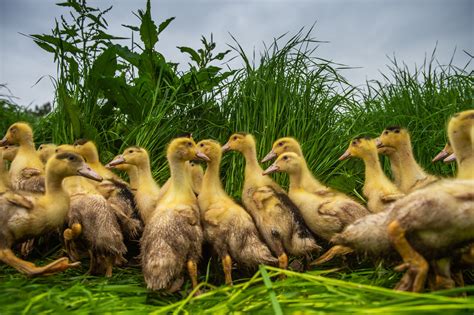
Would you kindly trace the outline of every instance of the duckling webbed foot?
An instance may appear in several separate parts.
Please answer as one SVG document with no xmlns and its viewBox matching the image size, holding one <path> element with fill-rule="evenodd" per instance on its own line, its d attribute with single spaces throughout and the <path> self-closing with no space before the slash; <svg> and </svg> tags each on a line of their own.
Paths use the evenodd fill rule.
<svg viewBox="0 0 474 315">
<path fill-rule="evenodd" d="M 405 262 L 395 268 L 396 271 L 406 271 L 402 278 L 395 288 L 397 290 L 420 292 L 423 290 L 427 277 L 429 266 L 427 262 L 419 253 L 414 250 L 405 237 L 405 230 L 400 226 L 399 222 L 395 220 L 388 225 L 388 233 L 392 244 L 401 256 Z"/>
<path fill-rule="evenodd" d="M 29 276 L 48 275 L 63 271 L 69 268 L 78 266 L 81 264 L 79 262 L 73 263 L 69 263 L 69 258 L 65 257 L 58 259 L 47 265 L 42 267 L 38 267 L 34 264 L 30 262 L 21 259 L 15 256 L 13 252 L 9 249 L 0 250 L 0 260 L 7 264 L 16 269 L 20 272 Z"/>
<path fill-rule="evenodd" d="M 197 265 L 193 260 L 189 260 L 187 263 L 187 266 L 188 272 L 192 282 L 192 288 L 194 289 L 198 286 L 197 273 Z M 195 295 L 199 295 L 200 293 L 198 290 L 195 294 Z"/>
</svg>

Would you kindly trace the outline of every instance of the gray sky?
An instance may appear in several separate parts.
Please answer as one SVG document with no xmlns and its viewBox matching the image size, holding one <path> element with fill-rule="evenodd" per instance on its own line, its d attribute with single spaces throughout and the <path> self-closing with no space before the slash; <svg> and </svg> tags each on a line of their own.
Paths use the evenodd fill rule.
<svg viewBox="0 0 474 315">
<path fill-rule="evenodd" d="M 343 71 L 346 78 L 354 85 L 363 84 L 366 79 L 380 79 L 379 70 L 385 72 L 385 66 L 388 62 L 387 55 L 396 57 L 410 66 L 422 64 L 425 54 L 429 56 L 437 43 L 437 57 L 442 64 L 448 63 L 456 47 L 455 64 L 462 67 L 468 60 L 463 49 L 474 55 L 474 1 L 468 0 L 326 0 L 278 0 L 233 1 L 229 0 L 152 0 L 152 15 L 157 24 L 169 17 L 177 17 L 162 35 L 156 47 L 169 61 L 186 62 L 186 57 L 177 50 L 176 46 L 200 47 L 200 37 L 212 33 L 219 50 L 226 50 L 226 43 L 232 43 L 229 33 L 233 34 L 248 53 L 261 50 L 263 42 L 270 43 L 273 38 L 287 32 L 293 34 L 302 27 L 308 27 L 317 22 L 313 35 L 316 39 L 330 41 L 315 52 L 317 56 L 350 66 L 362 68 Z M 13 94 L 20 98 L 15 101 L 23 105 L 44 103 L 53 99 L 53 85 L 48 76 L 55 76 L 56 70 L 51 55 L 43 51 L 29 39 L 19 33 L 32 34 L 49 33 L 54 24 L 54 18 L 66 13 L 66 9 L 55 5 L 54 0 L 0 0 L 0 83 L 7 83 Z M 91 1 L 87 4 L 104 8 L 113 3 L 114 9 L 106 16 L 109 23 L 109 33 L 129 37 L 131 32 L 120 24 L 139 24 L 132 12 L 145 7 L 146 1 L 105 0 Z M 42 76 L 46 77 L 35 86 L 36 81 Z"/>
</svg>

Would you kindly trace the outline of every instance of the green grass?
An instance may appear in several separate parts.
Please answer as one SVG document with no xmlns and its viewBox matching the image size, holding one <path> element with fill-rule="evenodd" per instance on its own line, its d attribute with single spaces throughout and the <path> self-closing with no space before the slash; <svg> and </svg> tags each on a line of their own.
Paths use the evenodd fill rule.
<svg viewBox="0 0 474 315">
<path fill-rule="evenodd" d="M 262 266 L 250 279 L 241 279 L 236 281 L 233 287 L 217 286 L 206 281 L 206 275 L 201 275 L 200 291 L 201 295 L 194 297 L 190 288 L 176 295 L 161 295 L 149 292 L 145 289 L 142 277 L 139 269 L 131 268 L 123 269 L 117 268 L 112 278 L 108 279 L 84 275 L 85 269 L 69 270 L 61 274 L 48 277 L 29 279 L 2 265 L 0 280 L 0 301 L 2 301 L 2 314 L 51 313 L 116 313 L 120 314 L 145 313 L 160 314 L 176 312 L 176 314 L 189 313 L 227 314 L 231 312 L 238 312 L 260 314 L 277 314 L 281 311 L 285 314 L 310 314 L 373 313 L 398 314 L 415 312 L 428 314 L 447 312 L 451 314 L 465 314 L 474 311 L 474 285 L 451 290 L 419 294 L 394 291 L 390 288 L 399 280 L 399 275 L 381 267 L 339 270 L 335 269 L 317 270 L 300 273 Z M 288 276 L 285 280 L 275 280 L 281 272 Z M 460 292 L 467 292 L 469 297 L 461 297 Z"/>
</svg>

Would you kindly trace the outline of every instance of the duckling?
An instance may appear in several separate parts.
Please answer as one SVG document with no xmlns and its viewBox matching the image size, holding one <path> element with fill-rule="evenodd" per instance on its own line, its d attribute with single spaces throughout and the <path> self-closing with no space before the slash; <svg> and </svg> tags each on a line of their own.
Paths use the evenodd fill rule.
<svg viewBox="0 0 474 315">
<path fill-rule="evenodd" d="M 453 154 L 453 150 L 449 142 L 450 141 L 448 141 L 445 146 L 432 160 L 432 162 L 436 162 L 440 160 L 443 160 Z"/>
<path fill-rule="evenodd" d="M 285 172 L 289 174 L 290 178 L 289 197 L 296 205 L 300 210 L 305 221 L 308 226 L 314 234 L 328 241 L 337 233 L 341 232 L 346 226 L 352 223 L 359 218 L 366 216 L 371 213 L 367 209 L 342 193 L 332 190 L 318 182 L 312 175 L 305 162 L 304 158 L 293 152 L 287 152 L 280 155 L 277 159 L 263 174 L 269 174 L 275 172 Z M 309 186 L 311 190 L 305 189 Z"/>
<path fill-rule="evenodd" d="M 409 132 L 405 129 L 397 126 L 392 126 L 386 128 L 376 140 L 377 147 L 379 148 L 379 152 L 389 157 L 395 184 L 400 190 L 403 193 L 408 193 L 439 180 L 439 178 L 435 176 L 426 173 L 416 161 L 413 154 Z"/>
<path fill-rule="evenodd" d="M 139 173 L 137 167 L 134 165 L 125 163 L 121 164 L 116 164 L 112 165 L 109 163 L 104 166 L 109 169 L 122 171 L 126 173 L 129 179 L 129 186 L 131 191 L 135 194 L 138 188 L 139 184 Z M 111 160 L 114 161 L 120 158 L 120 155 L 117 155 Z"/>
<path fill-rule="evenodd" d="M 245 169 L 245 177 L 242 195 L 242 199 L 244 206 L 253 218 L 261 235 L 271 250 L 278 258 L 280 268 L 286 269 L 288 265 L 288 258 L 287 253 L 298 256 L 305 255 L 314 252 L 319 252 L 320 248 L 304 221 L 299 210 L 289 198 L 283 189 L 272 180 L 269 176 L 263 175 L 263 171 L 259 165 L 257 160 L 255 139 L 252 135 L 243 133 L 236 133 L 231 136 L 226 144 L 222 148 L 224 152 L 231 150 L 237 151 L 243 154 L 246 162 Z"/>
<path fill-rule="evenodd" d="M 146 222 L 141 244 L 142 269 L 147 287 L 152 290 L 160 290 L 165 289 L 170 292 L 178 291 L 183 281 L 183 269 L 186 264 L 191 279 L 193 288 L 197 288 L 197 263 L 201 255 L 201 247 L 203 239 L 203 233 L 201 227 L 199 209 L 196 197 L 192 189 L 192 184 L 184 162 L 197 158 L 210 159 L 202 153 L 197 151 L 195 142 L 188 138 L 177 138 L 172 140 L 167 149 L 167 157 L 171 173 L 170 184 L 169 188 L 159 200 L 151 218 Z"/>
<path fill-rule="evenodd" d="M 191 178 L 192 184 L 192 188 L 195 194 L 198 196 L 200 192 L 202 187 L 202 184 L 204 173 L 202 166 L 194 161 L 190 161 L 186 163 Z"/>
<path fill-rule="evenodd" d="M 70 264 L 68 258 L 61 258 L 43 267 L 38 267 L 31 263 L 18 258 L 14 254 L 11 249 L 14 243 L 27 239 L 61 227 L 67 215 L 69 208 L 69 197 L 62 187 L 62 181 L 65 177 L 79 175 L 99 181 L 103 179 L 89 167 L 79 155 L 72 153 L 64 153 L 53 156 L 46 165 L 46 190 L 44 195 L 37 197 L 30 197 L 17 193 L 7 193 L 0 197 L 0 223 L 3 228 L 0 231 L 0 260 L 21 272 L 31 276 L 55 273 L 77 265 L 77 263 Z"/>
<path fill-rule="evenodd" d="M 222 186 L 219 176 L 219 169 L 222 156 L 221 147 L 219 143 L 213 140 L 203 140 L 197 144 L 199 151 L 203 153 L 210 159 L 207 163 L 207 168 L 202 183 L 202 188 L 201 192 L 198 196 L 198 200 L 202 221 L 205 240 L 212 244 L 214 249 L 221 259 L 225 276 L 225 280 L 226 284 L 231 285 L 232 281 L 231 269 L 233 260 L 239 264 L 248 268 L 253 268 L 261 264 L 268 264 L 273 265 L 277 263 L 277 259 L 273 257 L 267 246 L 260 240 L 259 235 L 251 216 L 240 206 L 236 203 L 227 195 Z"/>
<path fill-rule="evenodd" d="M 388 225 L 388 233 L 391 243 L 403 259 L 404 263 L 395 269 L 401 271 L 406 270 L 405 274 L 397 285 L 396 289 L 409 291 L 420 292 L 424 287 L 429 267 L 427 260 L 434 260 L 438 272 L 437 276 L 451 280 L 449 265 L 453 250 L 474 242 L 474 110 L 468 110 L 453 116 L 448 125 L 448 136 L 454 152 L 458 166 L 458 173 L 456 179 L 446 179 L 414 192 L 393 205 L 391 221 Z"/>
<path fill-rule="evenodd" d="M 54 154 L 57 147 L 55 144 L 49 143 L 51 144 L 42 144 L 38 147 L 37 152 L 38 155 L 43 164 L 46 164 L 47 160 Z"/>
<path fill-rule="evenodd" d="M 6 161 L 10 161 L 11 162 L 14 158 L 15 157 L 18 150 L 18 146 L 2 146 L 4 147 L 0 147 L 0 194 L 6 191 L 11 189 L 11 186 L 9 173 L 6 165 Z"/>
<path fill-rule="evenodd" d="M 27 123 L 21 122 L 17 122 L 10 126 L 5 136 L 0 142 L 0 147 L 8 144 L 19 145 L 19 148 L 15 158 L 12 162 L 10 168 L 10 177 L 12 188 L 15 190 L 19 190 L 37 193 L 44 193 L 45 189 L 44 166 L 36 153 L 33 138 L 33 132 L 31 128 Z"/>
<path fill-rule="evenodd" d="M 357 157 L 363 159 L 365 166 L 365 180 L 363 188 L 363 194 L 368 200 L 367 206 L 370 211 L 374 213 L 381 212 L 391 203 L 403 197 L 404 195 L 386 176 L 383 171 L 380 164 L 377 152 L 376 142 L 374 140 L 367 137 L 359 137 L 351 141 L 349 147 L 339 159 L 340 161 L 352 157 Z"/>
<path fill-rule="evenodd" d="M 135 199 L 140 216 L 144 223 L 146 225 L 152 216 L 154 210 L 155 210 L 157 202 L 164 192 L 160 190 L 160 186 L 155 181 L 152 176 L 148 152 L 143 148 L 134 146 L 125 149 L 123 153 L 115 158 L 106 165 L 110 168 L 123 165 L 128 166 L 135 166 L 137 171 L 136 181 L 134 184 L 136 188 L 135 194 Z M 168 188 L 170 185 L 170 181 L 167 186 Z"/>
<path fill-rule="evenodd" d="M 142 233 L 142 224 L 137 216 L 134 197 L 126 183 L 118 176 L 106 167 L 100 162 L 97 147 L 92 141 L 85 139 L 79 139 L 74 144 L 74 151 L 82 155 L 92 168 L 105 179 L 98 187 L 99 191 L 105 196 L 110 206 L 115 212 L 126 238 L 135 239 Z"/>
</svg>

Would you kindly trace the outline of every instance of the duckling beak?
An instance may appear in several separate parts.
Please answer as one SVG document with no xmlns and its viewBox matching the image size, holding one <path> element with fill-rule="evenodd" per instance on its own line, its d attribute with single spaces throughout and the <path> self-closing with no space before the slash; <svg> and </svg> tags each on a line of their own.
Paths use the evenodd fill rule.
<svg viewBox="0 0 474 315">
<path fill-rule="evenodd" d="M 229 143 L 225 143 L 227 144 L 223 145 L 221 149 L 222 149 L 222 153 L 226 153 L 226 152 L 230 151 L 231 147 L 230 149 L 230 145 Z"/>
<path fill-rule="evenodd" d="M 441 160 L 447 157 L 450 154 L 445 150 L 444 149 L 438 153 L 432 160 L 432 162 L 436 162 Z"/>
<path fill-rule="evenodd" d="M 123 156 L 121 155 L 120 155 L 110 162 L 104 166 L 109 169 L 112 168 L 117 165 L 125 163 L 125 160 Z"/>
<path fill-rule="evenodd" d="M 350 154 L 349 150 L 347 150 L 337 159 L 340 161 L 347 159 L 351 157 L 351 152 Z"/>
<path fill-rule="evenodd" d="M 8 139 L 5 137 L 1 140 L 0 141 L 0 147 L 10 144 L 8 142 Z"/>
<path fill-rule="evenodd" d="M 266 175 L 277 172 L 279 171 L 280 167 L 274 164 L 273 164 L 265 170 L 262 174 L 262 175 Z"/>
<path fill-rule="evenodd" d="M 454 153 L 453 153 L 447 157 L 443 160 L 444 163 L 448 163 L 452 162 L 456 160 L 456 157 Z"/>
<path fill-rule="evenodd" d="M 277 155 L 272 149 L 261 161 L 261 163 L 264 163 L 273 159 L 277 157 Z"/>
<path fill-rule="evenodd" d="M 99 181 L 99 182 L 103 180 L 103 178 L 89 167 L 88 165 L 84 163 L 77 171 L 78 175 L 88 178 L 92 180 Z"/>
<path fill-rule="evenodd" d="M 384 146 L 381 140 L 379 139 L 381 138 L 376 138 L 375 140 L 375 144 L 377 148 L 381 148 L 384 147 Z"/>
<path fill-rule="evenodd" d="M 196 155 L 196 157 L 205 161 L 210 161 L 210 158 L 208 156 L 201 152 L 197 152 Z"/>
</svg>

